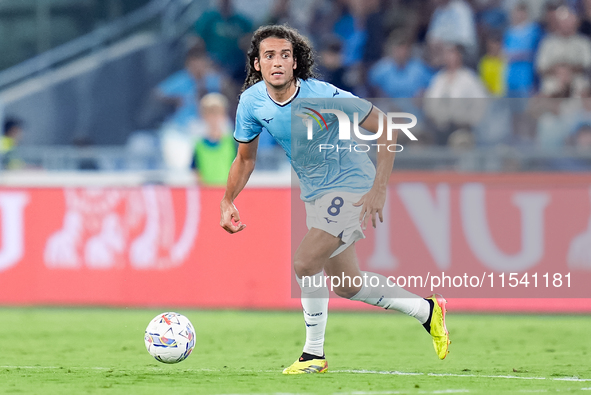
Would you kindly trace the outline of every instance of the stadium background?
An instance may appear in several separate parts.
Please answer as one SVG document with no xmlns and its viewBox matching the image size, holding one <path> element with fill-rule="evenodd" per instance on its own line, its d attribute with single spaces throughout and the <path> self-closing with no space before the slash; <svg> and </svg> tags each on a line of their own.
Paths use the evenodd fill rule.
<svg viewBox="0 0 591 395">
<path fill-rule="evenodd" d="M 268 133 L 261 137 L 257 167 L 250 186 L 238 200 L 250 229 L 231 238 L 218 227 L 218 203 L 224 190 L 196 180 L 190 165 L 195 143 L 207 136 L 209 124 L 201 117 L 198 102 L 207 93 L 220 92 L 229 101 L 223 117 L 223 133 L 229 133 L 244 72 L 244 54 L 251 32 L 263 23 L 288 23 L 309 36 L 317 50 L 319 75 L 338 86 L 382 102 L 381 108 L 411 108 L 419 117 L 419 139 L 398 156 L 390 194 L 400 196 L 388 203 L 398 219 L 381 264 L 371 263 L 371 251 L 362 256 L 362 266 L 392 274 L 419 268 L 462 271 L 507 270 L 568 273 L 582 280 L 589 276 L 591 243 L 588 229 L 591 152 L 588 102 L 591 40 L 587 37 L 591 7 L 586 1 L 304 1 L 136 1 L 0 2 L 4 70 L 0 72 L 0 99 L 4 119 L 21 125 L 19 139 L 4 136 L 1 200 L 3 250 L 0 254 L 0 302 L 4 304 L 66 304 L 251 308 L 297 308 L 299 302 L 292 297 L 289 265 L 291 230 L 285 223 L 285 212 L 291 212 L 289 164 Z M 459 310 L 588 311 L 591 305 L 584 300 L 524 300 L 462 299 L 455 304 Z M 429 190 L 437 213 L 451 216 L 449 228 L 431 233 L 437 241 L 429 240 L 427 228 L 437 225 L 414 215 L 407 202 Z M 541 204 L 541 235 L 526 246 L 530 224 L 514 196 L 532 190 L 552 202 Z M 500 289 L 484 297 L 585 297 L 582 290 L 523 291 L 516 295 Z M 488 228 L 475 246 L 458 225 L 464 219 L 457 211 L 492 219 L 475 225 Z M 475 182 L 487 191 L 483 205 L 476 207 L 455 196 Z M 541 59 L 552 40 L 563 40 L 566 61 Z M 164 277 L 178 278 L 178 288 L 158 291 L 157 283 Z M 476 120 L 466 119 L 463 113 L 479 113 L 473 102 L 494 110 Z M 505 265 L 485 256 L 494 249 Z M 334 307 L 361 308 L 335 300 Z M 439 189 L 452 190 L 451 198 L 439 196 Z M 484 295 L 468 293 L 456 295 L 465 299 Z M 577 53 L 568 53 L 571 40 Z M 396 253 L 405 255 L 395 264 Z"/>
<path fill-rule="evenodd" d="M 0 118 L 5 129 L 0 144 L 0 332 L 0 392 L 49 393 L 230 393 L 481 393 L 589 390 L 588 337 L 590 301 L 586 285 L 591 277 L 591 112 L 589 81 L 591 69 L 591 1 L 577 0 L 0 0 Z M 358 246 L 362 267 L 390 275 L 441 273 L 499 274 L 505 272 L 570 273 L 574 287 L 467 289 L 442 290 L 450 302 L 451 354 L 442 363 L 434 356 L 429 338 L 412 319 L 333 298 L 326 345 L 332 371 L 323 377 L 287 378 L 278 373 L 302 350 L 304 326 L 289 261 L 303 229 L 289 224 L 302 210 L 285 156 L 266 133 L 261 136 L 256 171 L 237 203 L 247 230 L 230 236 L 219 227 L 219 204 L 224 187 L 207 182 L 207 164 L 197 161 L 199 180 L 192 168 L 197 143 L 229 136 L 244 72 L 244 51 L 253 30 L 263 23 L 287 23 L 309 36 L 317 51 L 321 77 L 372 101 L 387 111 L 403 109 L 419 116 L 416 144 L 403 139 L 404 151 L 397 156 L 387 204 L 387 221 Z M 198 331 L 195 355 L 179 365 L 165 366 L 148 357 L 141 340 L 147 321 L 163 310 L 176 310 L 189 316 Z"/>
</svg>

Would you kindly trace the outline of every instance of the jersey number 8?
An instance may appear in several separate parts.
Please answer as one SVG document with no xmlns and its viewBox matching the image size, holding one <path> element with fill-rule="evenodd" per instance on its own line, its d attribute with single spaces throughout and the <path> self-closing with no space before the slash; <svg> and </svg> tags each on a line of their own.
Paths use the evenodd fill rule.
<svg viewBox="0 0 591 395">
<path fill-rule="evenodd" d="M 344 200 L 340 197 L 336 196 L 333 200 L 332 199 L 331 206 L 329 206 L 327 211 L 329 215 L 334 216 L 336 216 L 340 214 L 341 207 L 344 205 Z"/>
</svg>

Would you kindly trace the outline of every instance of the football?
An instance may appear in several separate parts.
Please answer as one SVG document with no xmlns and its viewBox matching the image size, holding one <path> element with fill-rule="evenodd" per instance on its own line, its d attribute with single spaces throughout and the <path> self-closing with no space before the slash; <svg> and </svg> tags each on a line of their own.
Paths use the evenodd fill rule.
<svg viewBox="0 0 591 395">
<path fill-rule="evenodd" d="M 147 350 L 155 359 L 163 363 L 172 364 L 180 362 L 186 359 L 191 353 L 195 345 L 195 332 L 193 326 L 187 317 L 174 312 L 166 312 L 160 314 L 150 321 L 145 331 L 145 335 L 144 339 Z"/>
</svg>

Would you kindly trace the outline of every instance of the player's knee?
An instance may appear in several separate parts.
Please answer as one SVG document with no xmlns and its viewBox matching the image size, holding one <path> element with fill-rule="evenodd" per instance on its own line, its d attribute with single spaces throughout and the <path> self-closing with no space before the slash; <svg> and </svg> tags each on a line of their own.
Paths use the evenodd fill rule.
<svg viewBox="0 0 591 395">
<path fill-rule="evenodd" d="M 334 290 L 337 296 L 348 299 L 350 299 L 354 296 L 360 291 L 360 287 L 335 287 Z"/>
<path fill-rule="evenodd" d="M 304 259 L 300 258 L 296 258 L 294 261 L 294 269 L 297 275 L 301 278 L 304 276 L 313 276 L 317 274 L 322 271 L 322 267 L 319 267 L 316 263 L 311 260 Z"/>
</svg>

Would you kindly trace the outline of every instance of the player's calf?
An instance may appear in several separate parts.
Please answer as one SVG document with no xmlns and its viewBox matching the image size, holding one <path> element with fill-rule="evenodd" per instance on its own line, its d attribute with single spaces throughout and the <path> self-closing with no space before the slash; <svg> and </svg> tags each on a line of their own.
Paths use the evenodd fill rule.
<svg viewBox="0 0 591 395">
<path fill-rule="evenodd" d="M 338 287 L 334 287 L 333 290 L 337 296 L 348 299 L 351 299 L 360 292 L 361 288 L 360 287 L 348 286 L 342 286 Z"/>
</svg>

